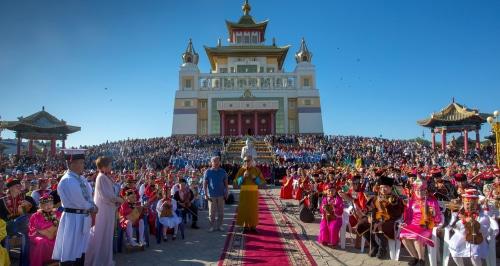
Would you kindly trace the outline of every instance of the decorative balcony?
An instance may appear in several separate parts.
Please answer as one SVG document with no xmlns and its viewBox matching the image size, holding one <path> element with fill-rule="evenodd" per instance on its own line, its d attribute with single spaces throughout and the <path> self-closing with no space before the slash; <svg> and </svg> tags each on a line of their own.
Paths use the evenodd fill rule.
<svg viewBox="0 0 500 266">
<path fill-rule="evenodd" d="M 199 80 L 199 86 L 200 90 L 238 90 L 250 88 L 255 89 L 294 89 L 298 88 L 297 83 L 297 77 L 292 73 L 288 74 L 282 73 L 214 73 L 212 74 L 201 74 Z"/>
</svg>

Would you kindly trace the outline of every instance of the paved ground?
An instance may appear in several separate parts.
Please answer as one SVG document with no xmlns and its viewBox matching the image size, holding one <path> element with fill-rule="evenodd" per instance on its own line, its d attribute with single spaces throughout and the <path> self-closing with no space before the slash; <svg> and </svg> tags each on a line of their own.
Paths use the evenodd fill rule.
<svg viewBox="0 0 500 266">
<path fill-rule="evenodd" d="M 116 261 L 117 265 L 216 265 L 224 246 L 226 237 L 226 232 L 208 232 L 207 211 L 200 211 L 200 225 L 203 229 L 195 230 L 186 227 L 186 240 L 169 241 L 158 245 L 154 242 L 145 252 L 138 252 L 127 254 L 124 253 L 116 255 Z M 402 256 L 401 261 L 397 262 L 386 260 L 379 260 L 375 258 L 371 258 L 366 254 L 360 254 L 358 250 L 354 249 L 351 245 L 349 240 L 347 240 L 346 250 L 334 249 L 318 245 L 315 240 L 319 230 L 319 219 L 316 223 L 306 224 L 297 219 L 297 207 L 295 201 L 288 201 L 280 202 L 278 197 L 279 191 L 278 189 L 260 191 L 273 196 L 278 205 L 285 204 L 290 206 L 283 214 L 286 218 L 293 226 L 301 239 L 313 257 L 319 265 L 407 265 L 405 256 Z M 233 220 L 236 205 L 225 207 L 225 230 L 228 230 Z M 280 206 L 275 206 L 270 208 L 277 213 Z M 238 191 L 233 192 L 237 197 Z M 272 206 L 271 202 L 268 206 Z"/>
</svg>

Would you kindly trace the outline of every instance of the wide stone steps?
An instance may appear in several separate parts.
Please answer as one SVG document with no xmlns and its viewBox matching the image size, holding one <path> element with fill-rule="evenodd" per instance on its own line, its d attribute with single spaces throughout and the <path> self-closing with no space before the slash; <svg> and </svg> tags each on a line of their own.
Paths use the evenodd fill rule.
<svg viewBox="0 0 500 266">
<path fill-rule="evenodd" d="M 226 148 L 224 153 L 223 160 L 227 163 L 237 162 L 241 162 L 241 152 L 242 148 L 246 145 L 245 140 L 238 140 L 230 143 Z M 275 158 L 273 150 L 270 144 L 264 141 L 258 140 L 254 140 L 254 147 L 257 152 L 257 158 L 256 158 L 258 162 L 272 162 Z"/>
</svg>

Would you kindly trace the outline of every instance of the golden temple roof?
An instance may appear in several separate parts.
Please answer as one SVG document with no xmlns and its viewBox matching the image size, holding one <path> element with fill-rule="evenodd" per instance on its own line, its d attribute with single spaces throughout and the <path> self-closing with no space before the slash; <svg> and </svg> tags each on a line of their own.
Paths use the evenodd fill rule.
<svg viewBox="0 0 500 266">
<path fill-rule="evenodd" d="M 276 56 L 278 59 L 278 68 L 281 70 L 287 53 L 291 45 L 282 46 L 264 45 L 235 45 L 233 46 L 228 46 L 210 47 L 204 46 L 205 49 L 210 61 L 212 69 L 216 68 L 215 67 L 215 63 L 214 56 Z"/>
<path fill-rule="evenodd" d="M 425 127 L 453 126 L 454 125 L 480 125 L 486 121 L 487 114 L 482 114 L 476 109 L 471 109 L 461 104 L 457 103 L 453 99 L 453 102 L 438 112 L 432 113 L 430 118 L 425 119 L 417 121 L 418 124 Z"/>
</svg>

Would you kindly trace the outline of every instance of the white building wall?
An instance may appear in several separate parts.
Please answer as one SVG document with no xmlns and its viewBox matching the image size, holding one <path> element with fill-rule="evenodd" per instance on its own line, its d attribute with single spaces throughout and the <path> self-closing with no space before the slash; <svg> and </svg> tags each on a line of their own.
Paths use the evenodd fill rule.
<svg viewBox="0 0 500 266">
<path fill-rule="evenodd" d="M 196 135 L 197 133 L 197 114 L 174 114 L 173 119 L 172 135 Z"/>
<path fill-rule="evenodd" d="M 298 113 L 299 127 L 299 133 L 323 133 L 323 129 L 322 118 L 321 113 Z"/>
</svg>

